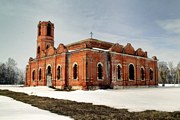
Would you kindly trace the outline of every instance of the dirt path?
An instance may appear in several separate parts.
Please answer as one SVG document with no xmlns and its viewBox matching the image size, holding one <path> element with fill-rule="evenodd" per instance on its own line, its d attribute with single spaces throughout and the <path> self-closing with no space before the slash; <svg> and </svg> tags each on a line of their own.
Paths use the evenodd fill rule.
<svg viewBox="0 0 180 120">
<path fill-rule="evenodd" d="M 19 101 L 30 104 L 41 109 L 51 111 L 49 112 L 55 113 L 61 115 L 70 116 L 70 117 L 75 119 L 76 120 L 177 120 L 179 119 L 180 120 L 180 111 L 178 112 L 166 112 L 154 111 L 134 112 L 129 112 L 125 109 L 117 109 L 101 105 L 94 105 L 91 103 L 86 103 L 71 101 L 67 100 L 57 99 L 45 97 L 41 97 L 30 95 L 23 93 L 14 92 L 6 90 L 0 90 L 0 95 L 7 96 Z"/>
</svg>

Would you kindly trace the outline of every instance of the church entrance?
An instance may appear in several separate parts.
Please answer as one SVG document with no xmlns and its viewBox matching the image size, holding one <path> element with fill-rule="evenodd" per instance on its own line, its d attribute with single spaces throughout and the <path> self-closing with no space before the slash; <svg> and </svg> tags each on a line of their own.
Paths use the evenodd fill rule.
<svg viewBox="0 0 180 120">
<path fill-rule="evenodd" d="M 48 66 L 47 70 L 46 81 L 47 79 L 46 86 L 52 86 L 52 79 L 51 66 Z"/>
</svg>

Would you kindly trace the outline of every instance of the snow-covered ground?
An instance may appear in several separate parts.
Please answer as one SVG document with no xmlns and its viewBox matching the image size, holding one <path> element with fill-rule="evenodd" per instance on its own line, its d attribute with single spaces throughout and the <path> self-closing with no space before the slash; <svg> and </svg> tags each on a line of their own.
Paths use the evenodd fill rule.
<svg viewBox="0 0 180 120">
<path fill-rule="evenodd" d="M 42 110 L 32 106 L 28 104 L 23 103 L 12 99 L 12 98 L 1 96 L 0 97 L 0 120 L 71 120 L 71 118 L 55 114 L 48 111 Z"/>
<path fill-rule="evenodd" d="M 100 105 L 105 105 L 117 108 L 126 108 L 130 111 L 139 111 L 150 110 L 171 111 L 180 111 L 180 87 L 178 86 L 174 87 L 174 85 L 168 85 L 168 87 L 148 88 L 132 88 L 128 89 L 110 90 L 103 90 L 87 91 L 79 90 L 70 92 L 60 91 L 53 91 L 55 90 L 47 87 L 34 87 L 4 86 L 0 86 L 0 89 L 7 89 L 13 91 L 22 92 L 26 93 L 30 95 L 46 96 L 48 97 L 62 99 L 66 99 L 81 102 L 87 102 Z"/>
</svg>

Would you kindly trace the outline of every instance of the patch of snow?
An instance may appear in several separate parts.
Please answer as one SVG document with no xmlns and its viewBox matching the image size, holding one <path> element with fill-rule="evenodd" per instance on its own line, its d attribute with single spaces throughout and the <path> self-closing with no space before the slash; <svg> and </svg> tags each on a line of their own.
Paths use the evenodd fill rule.
<svg viewBox="0 0 180 120">
<path fill-rule="evenodd" d="M 110 51 L 108 49 L 104 49 L 98 48 L 93 47 L 93 50 L 106 51 Z"/>
<path fill-rule="evenodd" d="M 164 88 L 165 87 L 180 87 L 180 84 L 165 84 Z M 159 87 L 163 87 L 162 84 L 158 84 Z"/>
<path fill-rule="evenodd" d="M 48 111 L 39 109 L 28 104 L 23 103 L 15 100 L 11 98 L 3 96 L 0 96 L 0 119 L 3 120 L 71 120 L 71 118 L 69 117 L 64 116 L 55 114 Z"/>
<path fill-rule="evenodd" d="M 128 89 L 110 90 L 100 90 L 88 91 L 78 90 L 70 92 L 60 91 L 56 91 L 53 89 L 44 86 L 34 87 L 24 87 L 0 86 L 0 89 L 7 89 L 13 91 L 22 92 L 26 93 L 30 95 L 44 96 L 52 98 L 65 99 L 80 102 L 85 102 L 92 103 L 98 105 L 104 105 L 116 108 L 125 108 L 129 110 L 130 111 L 140 111 L 149 110 L 170 111 L 180 111 L 180 87 L 168 87 L 148 88 L 132 88 Z"/>
</svg>

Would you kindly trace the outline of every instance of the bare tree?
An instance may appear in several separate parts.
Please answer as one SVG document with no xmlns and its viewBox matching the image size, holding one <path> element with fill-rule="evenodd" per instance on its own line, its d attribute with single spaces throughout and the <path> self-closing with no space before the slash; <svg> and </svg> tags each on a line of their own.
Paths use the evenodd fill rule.
<svg viewBox="0 0 180 120">
<path fill-rule="evenodd" d="M 0 84 L 6 84 L 6 74 L 7 70 L 6 69 L 6 65 L 3 63 L 1 63 L 0 66 Z"/>
<path fill-rule="evenodd" d="M 7 78 L 7 82 L 10 84 L 15 84 L 15 82 L 17 79 L 17 71 L 16 73 L 17 67 L 16 66 L 17 64 L 14 59 L 10 58 L 9 57 L 7 63 L 6 61 L 7 72 L 6 76 Z"/>
<path fill-rule="evenodd" d="M 179 85 L 180 81 L 180 61 L 177 65 L 176 70 L 176 76 L 175 83 L 178 83 Z"/>
<path fill-rule="evenodd" d="M 170 62 L 168 62 L 169 70 L 170 70 L 170 74 L 169 81 L 170 79 L 169 83 L 173 83 L 171 82 L 175 83 L 175 76 L 176 72 L 172 61 Z"/>
<path fill-rule="evenodd" d="M 162 86 L 165 86 L 165 83 L 167 83 L 167 79 L 169 75 L 169 70 L 167 66 L 167 63 L 165 62 L 160 62 L 158 63 L 159 67 L 159 72 L 160 78 L 162 82 Z"/>
<path fill-rule="evenodd" d="M 18 84 L 23 83 L 24 79 L 24 72 L 16 67 L 17 64 L 15 60 L 11 58 L 9 58 L 7 62 L 6 61 L 6 65 L 5 63 L 0 63 L 0 84 Z"/>
<path fill-rule="evenodd" d="M 23 70 L 18 69 L 17 71 L 18 77 L 17 75 L 18 78 L 16 82 L 15 80 L 15 84 L 24 84 L 25 75 Z"/>
</svg>

